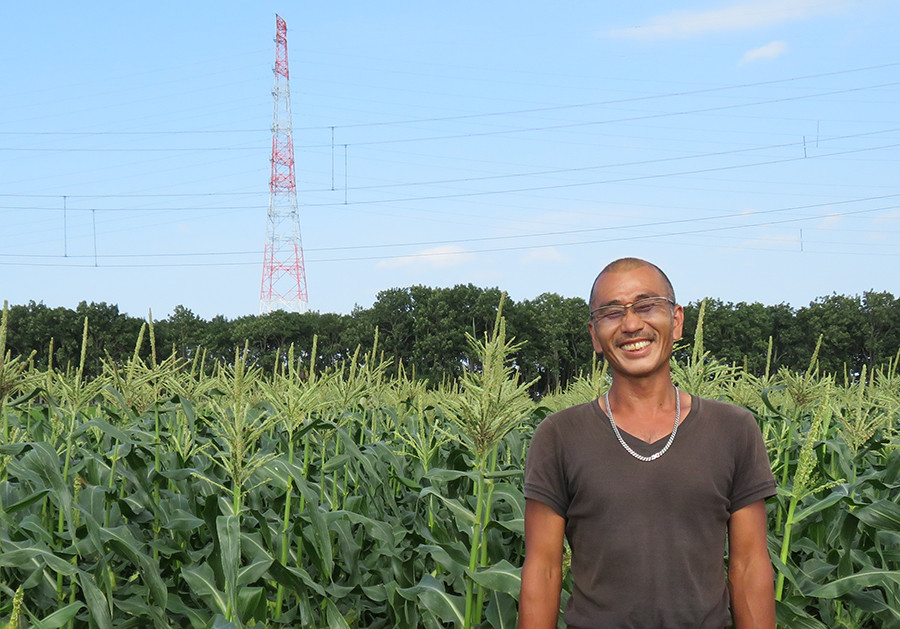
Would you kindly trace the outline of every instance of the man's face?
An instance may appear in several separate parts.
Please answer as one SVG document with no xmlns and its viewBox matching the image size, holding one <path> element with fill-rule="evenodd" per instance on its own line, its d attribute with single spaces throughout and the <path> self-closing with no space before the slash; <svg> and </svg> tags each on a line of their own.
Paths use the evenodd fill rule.
<svg viewBox="0 0 900 629">
<path fill-rule="evenodd" d="M 596 351 L 604 354 L 614 373 L 636 377 L 646 377 L 662 372 L 667 372 L 674 341 L 681 337 L 683 324 L 683 308 L 664 303 L 650 313 L 641 315 L 628 308 L 624 317 L 612 322 L 594 316 L 589 324 L 593 345 Z M 607 272 L 600 276 L 594 288 L 594 301 L 591 305 L 592 310 L 602 306 L 613 304 L 625 305 L 649 297 L 668 297 L 667 285 L 657 271 L 651 266 L 640 266 L 629 270 Z"/>
</svg>

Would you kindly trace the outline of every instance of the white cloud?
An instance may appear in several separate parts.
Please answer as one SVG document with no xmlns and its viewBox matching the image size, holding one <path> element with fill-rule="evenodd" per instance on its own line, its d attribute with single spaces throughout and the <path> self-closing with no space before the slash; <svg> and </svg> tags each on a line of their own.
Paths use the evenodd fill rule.
<svg viewBox="0 0 900 629">
<path fill-rule="evenodd" d="M 748 51 L 742 58 L 741 63 L 747 63 L 759 60 L 775 59 L 783 54 L 787 51 L 788 47 L 786 43 L 782 41 L 774 41 L 761 47 Z"/>
<path fill-rule="evenodd" d="M 825 230 L 830 229 L 836 229 L 843 221 L 843 217 L 840 213 L 836 212 L 835 213 L 824 215 L 818 222 L 817 228 Z"/>
<path fill-rule="evenodd" d="M 462 247 L 451 245 L 447 245 L 423 250 L 411 255 L 385 259 L 377 263 L 377 268 L 390 269 L 413 265 L 424 266 L 435 268 L 446 268 L 456 266 L 474 260 L 476 256 Z"/>
<path fill-rule="evenodd" d="M 775 250 L 798 251 L 801 247 L 799 230 L 797 233 L 771 233 L 754 238 L 743 240 L 733 250 L 737 251 L 746 250 Z"/>
<path fill-rule="evenodd" d="M 889 212 L 882 214 L 877 215 L 875 218 L 876 223 L 883 223 L 887 222 L 893 226 L 893 221 L 900 219 L 900 210 L 897 211 Z"/>
<path fill-rule="evenodd" d="M 852 0 L 751 0 L 746 2 L 708 11 L 678 11 L 658 16 L 639 26 L 609 31 L 609 35 L 614 37 L 647 40 L 674 38 L 686 38 L 709 34 L 750 30 L 813 17 L 842 10 L 850 6 Z"/>
<path fill-rule="evenodd" d="M 551 262 L 558 262 L 566 260 L 561 252 L 556 247 L 545 247 L 530 250 L 529 253 L 522 258 L 522 264 L 544 263 Z"/>
</svg>

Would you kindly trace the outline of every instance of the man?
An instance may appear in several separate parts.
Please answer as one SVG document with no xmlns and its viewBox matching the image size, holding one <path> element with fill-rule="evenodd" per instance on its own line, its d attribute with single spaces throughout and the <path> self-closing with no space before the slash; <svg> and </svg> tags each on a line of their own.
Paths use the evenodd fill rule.
<svg viewBox="0 0 900 629">
<path fill-rule="evenodd" d="M 690 395 L 673 387 L 669 364 L 674 341 L 681 337 L 684 315 L 666 275 L 656 266 L 633 257 L 613 261 L 598 276 L 591 291 L 589 328 L 595 350 L 605 356 L 614 378 L 605 397 L 549 416 L 537 428 L 527 457 L 525 477 L 525 559 L 522 572 L 519 629 L 556 628 L 560 597 L 564 535 L 570 544 L 573 589 L 563 617 L 569 627 L 614 629 L 724 629 L 771 629 L 775 626 L 773 574 L 767 548 L 765 499 L 775 494 L 775 485 L 759 428 L 748 410 Z M 727 586 L 724 565 L 726 538 L 728 553 Z"/>
</svg>

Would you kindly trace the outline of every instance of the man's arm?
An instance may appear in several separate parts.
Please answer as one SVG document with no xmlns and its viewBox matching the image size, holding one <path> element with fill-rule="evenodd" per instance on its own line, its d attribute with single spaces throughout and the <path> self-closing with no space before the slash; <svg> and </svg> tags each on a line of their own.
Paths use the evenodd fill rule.
<svg viewBox="0 0 900 629">
<path fill-rule="evenodd" d="M 773 572 L 767 546 L 767 526 L 765 502 L 760 500 L 742 508 L 732 514 L 729 523 L 729 564 L 728 575 L 735 629 L 775 629 L 775 610 Z"/>
<path fill-rule="evenodd" d="M 526 502 L 525 517 L 525 556 L 522 572 L 522 581 L 519 606 L 518 629 L 553 629 L 557 626 L 562 580 L 562 560 L 565 520 L 547 505 L 529 498 Z"/>
</svg>

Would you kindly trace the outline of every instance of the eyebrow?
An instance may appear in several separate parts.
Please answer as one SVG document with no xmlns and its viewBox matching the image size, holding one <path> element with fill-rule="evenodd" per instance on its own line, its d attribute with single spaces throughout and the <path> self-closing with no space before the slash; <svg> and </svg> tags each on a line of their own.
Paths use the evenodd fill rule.
<svg viewBox="0 0 900 629">
<path fill-rule="evenodd" d="M 659 295 L 646 293 L 641 293 L 634 297 L 631 302 L 626 303 L 633 303 L 640 300 L 651 297 L 663 297 L 663 295 Z M 600 304 L 593 309 L 595 310 L 606 306 L 617 305 L 624 305 L 624 302 L 617 300 L 612 300 L 605 303 Z"/>
</svg>

